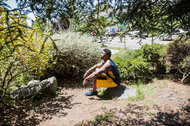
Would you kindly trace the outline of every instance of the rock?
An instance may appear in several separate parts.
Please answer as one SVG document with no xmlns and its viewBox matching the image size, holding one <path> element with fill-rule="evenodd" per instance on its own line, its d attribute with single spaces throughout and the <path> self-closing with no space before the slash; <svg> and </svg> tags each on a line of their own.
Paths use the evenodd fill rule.
<svg viewBox="0 0 190 126">
<path fill-rule="evenodd" d="M 122 84 L 121 83 L 118 87 L 112 88 L 107 88 L 105 91 L 103 96 L 100 97 L 108 98 L 112 98 L 123 99 L 127 99 L 129 97 L 133 97 L 137 95 L 136 89 L 132 88 L 129 87 Z"/>
<path fill-rule="evenodd" d="M 41 83 L 40 81 L 41 88 L 42 86 L 41 90 L 43 93 L 48 94 L 54 94 L 58 87 L 57 80 L 55 77 L 50 77 L 52 78 L 49 78 L 45 80 L 44 79 Z"/>
<path fill-rule="evenodd" d="M 27 85 L 29 85 L 27 86 L 31 85 L 39 84 L 41 82 L 38 80 L 32 80 L 30 81 L 29 81 Z"/>
<path fill-rule="evenodd" d="M 34 94 L 38 92 L 41 92 L 45 94 L 52 94 L 56 91 L 58 87 L 57 80 L 55 77 L 50 77 L 52 78 L 49 78 L 40 82 L 39 80 L 33 80 L 29 82 L 27 86 L 23 86 L 18 89 L 12 91 L 11 94 L 14 100 L 15 99 L 24 99 L 30 97 Z"/>
<path fill-rule="evenodd" d="M 12 91 L 11 94 L 13 99 L 24 99 L 30 97 L 35 93 L 40 91 L 41 89 L 42 88 L 38 85 L 36 83 L 35 85 L 23 86 L 18 89 Z"/>
</svg>

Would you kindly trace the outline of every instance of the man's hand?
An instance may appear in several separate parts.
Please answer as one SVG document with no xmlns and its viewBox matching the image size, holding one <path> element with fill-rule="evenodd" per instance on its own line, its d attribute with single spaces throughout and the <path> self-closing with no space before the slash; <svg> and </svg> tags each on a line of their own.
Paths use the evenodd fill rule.
<svg viewBox="0 0 190 126">
<path fill-rule="evenodd" d="M 85 78 L 83 82 L 83 86 L 85 87 L 86 83 L 87 85 L 88 80 Z"/>
</svg>

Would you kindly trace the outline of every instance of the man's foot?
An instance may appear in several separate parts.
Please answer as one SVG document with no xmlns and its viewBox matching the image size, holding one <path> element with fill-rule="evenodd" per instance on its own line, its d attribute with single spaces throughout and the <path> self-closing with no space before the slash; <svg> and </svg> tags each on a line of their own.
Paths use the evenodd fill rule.
<svg viewBox="0 0 190 126">
<path fill-rule="evenodd" d="M 90 92 L 85 93 L 86 96 L 90 96 L 97 95 L 98 94 L 96 90 L 95 92 L 92 90 L 88 91 Z"/>
</svg>

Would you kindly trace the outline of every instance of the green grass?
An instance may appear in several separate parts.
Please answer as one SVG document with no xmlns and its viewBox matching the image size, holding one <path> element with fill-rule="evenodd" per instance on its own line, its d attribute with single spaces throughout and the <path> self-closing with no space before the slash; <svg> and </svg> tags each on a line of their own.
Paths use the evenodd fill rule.
<svg viewBox="0 0 190 126">
<path fill-rule="evenodd" d="M 106 89 L 103 88 L 98 90 L 98 95 L 103 96 L 106 90 Z"/>
<path fill-rule="evenodd" d="M 106 121 L 105 120 L 109 119 L 113 119 L 115 117 L 110 113 L 106 112 L 100 115 L 96 115 L 94 119 L 89 120 L 89 122 L 97 122 L 98 124 L 102 124 Z"/>
<path fill-rule="evenodd" d="M 142 89 L 143 93 L 147 96 L 156 96 L 156 93 L 154 87 L 151 86 L 153 85 L 143 85 Z"/>
<path fill-rule="evenodd" d="M 150 111 L 148 111 L 144 113 L 147 114 L 145 115 L 152 116 L 156 114 Z"/>
<path fill-rule="evenodd" d="M 158 84 L 158 87 L 162 89 L 166 87 L 162 84 Z"/>
<path fill-rule="evenodd" d="M 137 92 L 137 96 L 128 98 L 133 101 L 138 100 L 142 100 L 146 97 L 144 96 L 153 96 L 151 97 L 156 96 L 156 92 L 154 87 L 152 85 L 148 84 L 144 84 L 141 82 L 135 82 L 137 83 L 132 83 L 134 84 L 130 86 L 134 88 L 135 88 Z"/>
<path fill-rule="evenodd" d="M 134 101 L 139 100 L 143 100 L 145 96 L 144 95 L 144 94 L 140 88 L 137 88 L 136 92 L 137 90 L 137 95 L 134 97 L 129 97 L 130 100 Z"/>
<path fill-rule="evenodd" d="M 155 103 L 150 101 L 149 102 L 145 101 L 143 102 L 144 106 L 145 106 L 149 107 L 155 105 Z"/>
<path fill-rule="evenodd" d="M 110 102 L 107 100 L 102 100 L 101 102 L 105 104 L 108 104 Z"/>
</svg>

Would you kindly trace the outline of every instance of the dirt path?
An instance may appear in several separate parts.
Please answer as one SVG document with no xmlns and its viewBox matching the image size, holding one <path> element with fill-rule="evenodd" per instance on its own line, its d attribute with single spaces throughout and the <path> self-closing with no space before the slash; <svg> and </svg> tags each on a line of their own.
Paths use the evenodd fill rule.
<svg viewBox="0 0 190 126">
<path fill-rule="evenodd" d="M 54 126 L 52 125 L 61 126 L 70 126 L 82 121 L 82 120 L 89 119 L 93 119 L 95 115 L 100 114 L 106 110 L 107 109 L 111 109 L 121 107 L 121 108 L 125 106 L 126 105 L 123 100 L 102 100 L 95 96 L 87 97 L 83 94 L 89 90 L 90 89 L 68 89 L 59 97 L 69 97 L 70 103 L 69 107 L 64 109 L 63 111 L 66 113 L 66 116 L 56 116 L 51 119 L 41 123 L 40 126 Z"/>
<path fill-rule="evenodd" d="M 34 104 L 25 104 L 23 103 L 19 105 L 14 107 L 8 108 L 1 106 L 3 108 L 0 114 L 0 125 L 16 125 L 49 126 L 67 126 L 80 125 L 84 125 L 89 126 L 88 121 L 82 121 L 85 120 L 93 120 L 97 114 L 102 114 L 106 112 L 110 112 L 117 116 L 117 121 L 117 125 L 123 125 L 122 122 L 125 122 L 126 118 L 128 121 L 128 125 L 186 125 L 190 124 L 190 86 L 181 84 L 166 80 L 156 80 L 151 83 L 143 86 L 141 88 L 145 97 L 143 100 L 137 100 L 133 101 L 128 99 L 124 99 L 120 100 L 115 99 L 109 100 L 101 99 L 95 96 L 88 97 L 83 94 L 90 89 L 62 89 L 60 93 L 57 97 L 43 100 L 39 101 Z M 113 122 L 109 120 L 109 121 L 105 123 L 111 126 Z"/>
<path fill-rule="evenodd" d="M 136 111 L 134 106 L 136 105 L 144 108 L 146 109 L 141 109 L 141 113 L 148 113 L 143 116 L 143 119 L 147 121 L 150 120 L 151 116 L 149 115 L 154 115 L 159 112 L 162 112 L 170 110 L 176 111 L 180 109 L 184 106 L 189 104 L 190 100 L 190 87 L 185 85 L 183 85 L 169 81 L 163 81 L 165 80 L 160 81 L 156 81 L 144 88 L 146 95 L 144 100 L 136 101 L 126 100 L 128 99 L 120 100 L 115 100 L 117 99 L 109 100 L 99 99 L 99 98 L 95 96 L 87 97 L 83 94 L 89 90 L 87 89 L 68 89 L 64 91 L 62 91 L 62 94 L 58 97 L 61 98 L 67 98 L 67 102 L 65 102 L 60 103 L 64 106 L 62 112 L 66 114 L 62 115 L 61 116 L 61 111 L 60 111 L 54 115 L 51 119 L 48 119 L 44 121 L 39 124 L 41 126 L 69 126 L 74 125 L 79 122 L 81 122 L 84 120 L 92 120 L 97 114 L 101 114 L 106 111 L 111 110 L 116 108 L 119 112 L 119 110 L 123 110 L 128 108 L 128 116 L 133 117 L 135 118 L 139 116 L 139 114 L 134 114 L 133 112 L 129 112 L 133 110 Z"/>
</svg>

